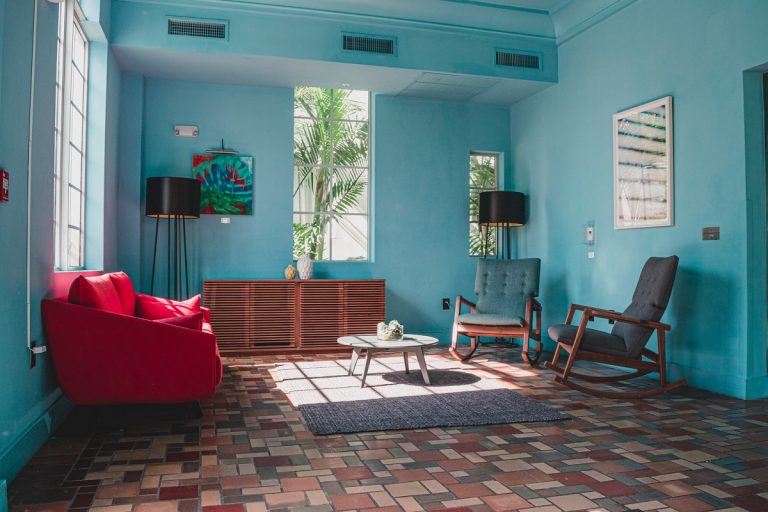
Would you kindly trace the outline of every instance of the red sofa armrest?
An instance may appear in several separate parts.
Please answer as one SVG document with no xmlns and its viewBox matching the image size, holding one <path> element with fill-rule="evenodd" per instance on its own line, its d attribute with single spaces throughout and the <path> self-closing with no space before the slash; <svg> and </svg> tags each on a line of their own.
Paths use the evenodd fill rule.
<svg viewBox="0 0 768 512">
<path fill-rule="evenodd" d="M 212 396 L 221 377 L 221 364 L 214 334 L 130 316 L 112 313 L 68 303 L 63 300 L 44 300 L 42 306 L 44 322 L 57 376 L 63 391 L 74 403 L 85 404 L 114 403 L 183 402 Z"/>
</svg>

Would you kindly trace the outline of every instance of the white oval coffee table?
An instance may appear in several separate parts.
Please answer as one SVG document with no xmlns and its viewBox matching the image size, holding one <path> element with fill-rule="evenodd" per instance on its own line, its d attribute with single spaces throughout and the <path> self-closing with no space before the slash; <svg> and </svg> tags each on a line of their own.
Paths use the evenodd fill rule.
<svg viewBox="0 0 768 512">
<path fill-rule="evenodd" d="M 409 373 L 408 354 L 414 353 L 420 366 L 421 374 L 426 385 L 430 385 L 429 377 L 423 351 L 424 347 L 433 346 L 439 342 L 436 338 L 424 335 L 406 334 L 401 341 L 387 341 L 379 340 L 374 333 L 363 335 L 353 335 L 341 337 L 337 340 L 339 344 L 352 347 L 353 351 L 348 374 L 352 376 L 361 352 L 366 351 L 366 357 L 361 387 L 365 387 L 365 383 L 373 354 L 377 352 L 403 352 L 406 373 Z"/>
</svg>

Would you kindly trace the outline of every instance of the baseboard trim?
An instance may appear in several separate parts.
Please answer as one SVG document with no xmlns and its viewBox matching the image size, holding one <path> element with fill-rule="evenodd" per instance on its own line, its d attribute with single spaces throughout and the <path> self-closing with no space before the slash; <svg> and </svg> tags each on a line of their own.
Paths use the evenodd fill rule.
<svg viewBox="0 0 768 512">
<path fill-rule="evenodd" d="M 27 427 L 22 429 L 0 454 L 0 480 L 12 481 L 40 447 L 45 443 L 66 417 L 73 407 L 72 403 L 64 397 L 61 391 L 57 389 L 30 412 L 31 419 Z"/>
</svg>

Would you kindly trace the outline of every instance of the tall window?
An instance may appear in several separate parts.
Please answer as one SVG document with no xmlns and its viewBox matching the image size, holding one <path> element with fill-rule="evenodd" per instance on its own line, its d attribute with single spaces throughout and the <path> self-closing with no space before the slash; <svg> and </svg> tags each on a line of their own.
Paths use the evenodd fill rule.
<svg viewBox="0 0 768 512">
<path fill-rule="evenodd" d="M 494 229 L 483 228 L 479 227 L 479 196 L 481 192 L 497 190 L 498 186 L 498 166 L 499 154 L 471 152 L 469 162 L 469 252 L 470 256 L 496 255 L 496 238 Z"/>
<path fill-rule="evenodd" d="M 293 253 L 295 257 L 307 254 L 314 260 L 369 260 L 369 184 L 370 172 L 369 149 L 369 92 L 363 91 L 300 87 L 295 90 L 294 145 Z"/>
<path fill-rule="evenodd" d="M 55 134 L 54 201 L 55 267 L 61 271 L 84 268 L 85 165 L 88 76 L 87 64 L 88 58 L 88 41 L 81 25 L 83 18 L 78 1 L 67 0 L 60 5 L 59 19 L 57 61 Z"/>
</svg>

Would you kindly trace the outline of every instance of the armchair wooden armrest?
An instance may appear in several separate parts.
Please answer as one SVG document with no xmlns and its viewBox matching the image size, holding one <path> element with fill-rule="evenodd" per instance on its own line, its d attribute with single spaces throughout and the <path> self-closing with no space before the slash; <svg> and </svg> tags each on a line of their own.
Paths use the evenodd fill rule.
<svg viewBox="0 0 768 512">
<path fill-rule="evenodd" d="M 460 295 L 456 296 L 455 304 L 456 310 L 460 313 L 461 306 L 464 305 L 468 306 L 470 310 L 473 314 L 476 310 L 476 304 L 472 302 Z"/>
<path fill-rule="evenodd" d="M 582 314 L 590 318 L 594 317 L 603 318 L 613 322 L 619 322 L 630 323 L 653 329 L 657 329 L 667 331 L 671 330 L 671 325 L 664 323 L 644 320 L 624 315 L 616 311 L 587 306 L 578 304 L 572 304 L 569 309 L 566 323 L 570 324 L 573 319 L 575 311 L 582 311 Z"/>
</svg>

